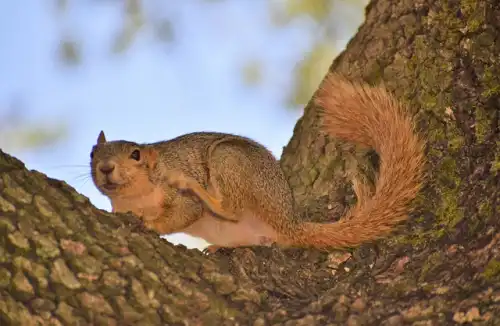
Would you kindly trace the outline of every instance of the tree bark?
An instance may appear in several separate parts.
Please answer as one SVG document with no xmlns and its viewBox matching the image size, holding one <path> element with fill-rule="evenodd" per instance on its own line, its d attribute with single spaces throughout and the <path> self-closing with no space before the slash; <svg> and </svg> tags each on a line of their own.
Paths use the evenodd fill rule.
<svg viewBox="0 0 500 326">
<path fill-rule="evenodd" d="M 311 250 L 280 250 L 276 248 L 240 248 L 206 256 L 198 251 L 172 245 L 155 234 L 133 227 L 136 218 L 129 214 L 111 214 L 97 209 L 65 183 L 26 169 L 22 163 L 0 151 L 0 325 L 315 325 L 395 325 L 500 324 L 500 239 L 499 230 L 500 148 L 500 4 L 496 1 L 373 0 L 366 9 L 366 21 L 341 55 L 334 60 L 331 69 L 373 83 L 384 82 L 397 96 L 411 105 L 428 140 L 427 153 L 428 162 L 427 180 L 408 223 L 397 233 L 383 241 L 365 245 L 349 253 L 322 253 Z M 292 139 L 284 151 L 282 163 L 305 219 L 330 220 L 340 215 L 354 199 L 344 172 L 353 154 L 369 177 L 377 168 L 376 156 L 319 135 L 315 109 L 309 104 L 297 125 Z"/>
</svg>

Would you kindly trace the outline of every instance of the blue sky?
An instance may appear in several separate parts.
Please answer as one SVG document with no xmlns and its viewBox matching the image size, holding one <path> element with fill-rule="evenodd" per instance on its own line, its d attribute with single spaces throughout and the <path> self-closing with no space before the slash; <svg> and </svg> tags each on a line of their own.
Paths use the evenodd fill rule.
<svg viewBox="0 0 500 326">
<path fill-rule="evenodd" d="M 284 101 L 292 85 L 291 72 L 311 43 L 310 22 L 303 20 L 283 29 L 272 28 L 267 1 L 226 1 L 211 3 L 200 1 L 176 1 L 174 5 L 159 5 L 150 8 L 155 17 L 169 17 L 172 21 L 176 37 L 175 42 L 167 46 L 157 42 L 148 26 L 143 30 L 130 50 L 119 56 L 110 54 L 109 49 L 122 18 L 118 1 L 108 1 L 68 1 L 75 4 L 64 17 L 58 16 L 49 1 L 0 1 L 0 110 L 10 104 L 13 97 L 21 95 L 27 107 L 26 119 L 31 122 L 50 122 L 60 119 L 67 121 L 70 131 L 69 137 L 57 145 L 33 151 L 8 151 L 27 164 L 28 168 L 38 170 L 54 178 L 64 180 L 90 199 L 95 206 L 107 210 L 111 209 L 108 200 L 97 191 L 90 180 L 85 182 L 77 176 L 88 173 L 89 152 L 100 130 L 104 130 L 108 139 L 125 139 L 140 142 L 151 142 L 171 138 L 187 132 L 207 130 L 235 133 L 250 137 L 264 144 L 278 157 L 292 135 L 294 125 L 301 114 L 300 110 L 293 112 L 284 108 Z M 76 36 L 83 46 L 83 63 L 79 66 L 68 70 L 57 61 L 57 46 L 66 29 Z M 254 58 L 262 60 L 265 66 L 265 81 L 256 88 L 249 88 L 242 83 L 240 69 L 247 60 Z M 167 238 L 174 243 L 182 243 L 190 247 L 202 247 L 204 243 L 184 235 L 174 235 Z M 355 30 L 349 30 L 336 44 L 342 48 Z"/>
</svg>

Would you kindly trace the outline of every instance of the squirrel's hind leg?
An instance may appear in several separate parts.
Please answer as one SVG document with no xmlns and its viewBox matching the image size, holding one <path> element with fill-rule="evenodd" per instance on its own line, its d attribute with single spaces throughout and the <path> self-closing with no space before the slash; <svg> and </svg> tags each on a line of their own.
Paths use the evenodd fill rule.
<svg viewBox="0 0 500 326">
<path fill-rule="evenodd" d="M 238 222 L 239 220 L 233 213 L 223 209 L 221 204 L 222 200 L 216 197 L 203 188 L 197 181 L 192 178 L 187 176 L 183 173 L 178 171 L 168 171 L 165 176 L 167 181 L 169 185 L 182 191 L 185 191 L 190 193 L 199 199 L 203 203 L 205 207 L 209 210 L 215 215 L 223 219 L 235 222 Z"/>
</svg>

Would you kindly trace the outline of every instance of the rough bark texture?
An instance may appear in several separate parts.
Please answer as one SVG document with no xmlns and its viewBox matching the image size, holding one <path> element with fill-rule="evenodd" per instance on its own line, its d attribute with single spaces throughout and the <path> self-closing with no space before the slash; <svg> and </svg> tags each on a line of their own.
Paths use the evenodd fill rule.
<svg viewBox="0 0 500 326">
<path fill-rule="evenodd" d="M 114 215 L 98 210 L 66 184 L 25 168 L 22 163 L 0 151 L 0 325 L 52 324 L 57 325 L 337 325 L 395 325 L 500 324 L 500 238 L 499 234 L 500 144 L 499 125 L 500 99 L 500 6 L 497 1 L 375 0 L 366 9 L 366 20 L 346 49 L 334 62 L 331 69 L 375 83 L 382 81 L 403 100 L 411 104 L 429 141 L 427 183 L 416 203 L 411 221 L 392 237 L 347 253 L 326 254 L 308 250 L 279 250 L 275 248 L 241 248 L 206 257 L 198 251 L 173 246 L 155 235 L 130 227 L 135 219 L 132 215 Z M 352 148 L 320 136 L 314 108 L 308 105 L 281 160 L 306 219 L 327 220 L 340 215 L 353 199 L 349 184 L 343 177 L 347 158 L 352 156 Z M 377 166 L 373 154 L 353 151 L 368 173 Z"/>
</svg>

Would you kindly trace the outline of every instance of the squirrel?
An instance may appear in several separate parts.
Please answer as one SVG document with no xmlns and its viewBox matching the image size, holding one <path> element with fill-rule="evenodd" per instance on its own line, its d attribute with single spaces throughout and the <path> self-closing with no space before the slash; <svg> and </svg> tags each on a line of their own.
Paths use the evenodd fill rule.
<svg viewBox="0 0 500 326">
<path fill-rule="evenodd" d="M 102 130 L 90 154 L 92 180 L 100 192 L 111 200 L 113 212 L 131 212 L 140 217 L 144 226 L 161 234 L 182 232 L 205 240 L 211 244 L 206 250 L 214 252 L 221 248 L 273 244 L 284 247 L 310 247 L 325 250 L 352 248 L 388 235 L 400 223 L 408 218 L 409 205 L 422 186 L 425 141 L 415 132 L 415 123 L 407 107 L 398 101 L 382 86 L 371 86 L 365 83 L 353 81 L 339 74 L 329 72 L 313 97 L 313 103 L 322 123 L 322 130 L 332 137 L 372 148 L 380 155 L 380 165 L 373 192 L 365 185 L 353 179 L 353 187 L 358 201 L 340 221 L 332 223 L 302 222 L 296 210 L 292 190 L 278 161 L 266 147 L 246 137 L 216 132 L 194 132 L 165 141 L 143 144 L 123 140 L 107 141 Z"/>
</svg>

